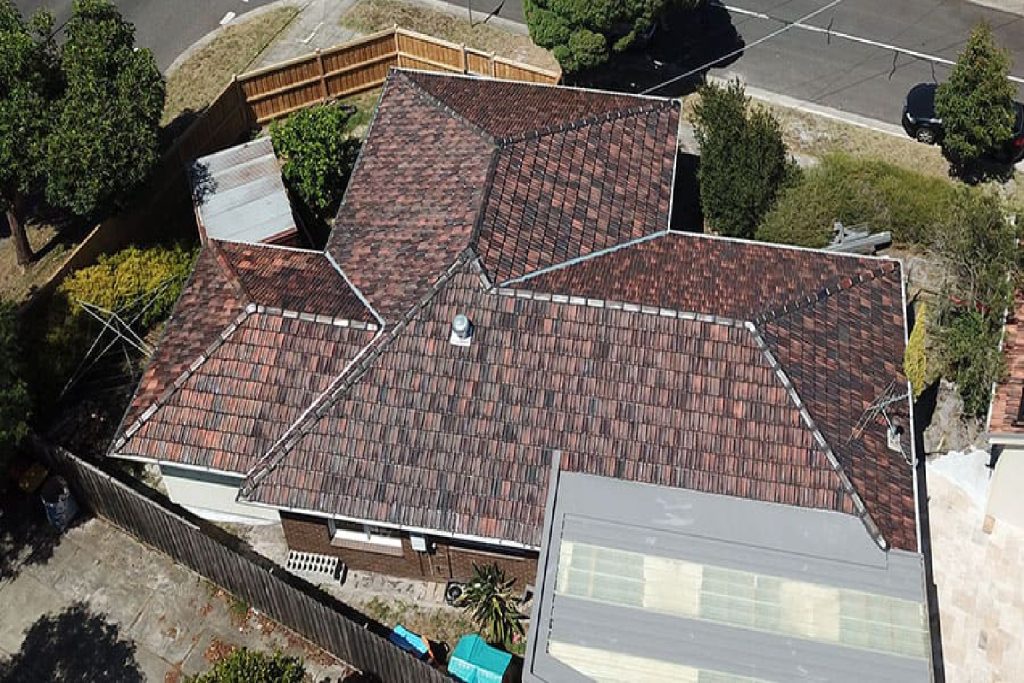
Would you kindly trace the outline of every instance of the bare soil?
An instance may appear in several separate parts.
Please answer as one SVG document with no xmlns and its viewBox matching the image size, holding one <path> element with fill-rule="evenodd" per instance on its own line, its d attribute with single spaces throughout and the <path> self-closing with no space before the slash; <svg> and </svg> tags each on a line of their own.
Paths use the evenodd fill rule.
<svg viewBox="0 0 1024 683">
<path fill-rule="evenodd" d="M 75 245 L 63 240 L 57 228 L 51 225 L 30 223 L 27 227 L 28 238 L 33 250 L 38 256 L 24 271 L 17 265 L 16 254 L 13 241 L 7 229 L 6 217 L 0 216 L 0 270 L 0 299 L 19 303 L 25 300 L 40 286 L 47 282 L 52 275 L 57 271 Z"/>
</svg>

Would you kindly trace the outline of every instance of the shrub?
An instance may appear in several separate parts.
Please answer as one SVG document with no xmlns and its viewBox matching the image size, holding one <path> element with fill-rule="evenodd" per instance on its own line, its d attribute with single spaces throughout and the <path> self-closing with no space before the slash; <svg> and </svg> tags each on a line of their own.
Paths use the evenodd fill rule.
<svg viewBox="0 0 1024 683">
<path fill-rule="evenodd" d="M 303 663 L 299 659 L 278 653 L 271 655 L 242 648 L 234 651 L 229 655 L 219 661 L 208 672 L 186 679 L 191 683 L 303 683 L 306 673 Z"/>
<path fill-rule="evenodd" d="M 515 637 L 524 635 L 522 616 L 519 612 L 519 599 L 512 594 L 514 579 L 506 579 L 504 572 L 495 564 L 480 567 L 474 564 L 474 576 L 459 599 L 457 604 L 470 613 L 481 630 L 481 634 L 488 642 L 508 648 Z"/>
<path fill-rule="evenodd" d="M 860 159 L 837 153 L 824 157 L 819 166 L 805 171 L 800 182 L 784 188 L 773 208 L 764 218 L 756 233 L 757 239 L 813 247 L 824 247 L 831 241 L 833 222 L 838 220 L 847 226 L 867 226 L 872 232 L 891 231 L 894 242 L 929 245 L 948 218 L 954 199 L 954 186 L 947 181 L 918 174 L 881 161 Z"/>
<path fill-rule="evenodd" d="M 23 377 L 23 351 L 20 338 L 19 322 L 15 306 L 8 302 L 0 301 L 0 477 L 4 477 L 6 468 L 4 460 L 27 434 L 31 403 L 27 385 Z"/>
<path fill-rule="evenodd" d="M 323 105 L 296 112 L 283 121 L 272 123 L 270 132 L 275 152 L 283 163 L 282 174 L 289 187 L 314 214 L 323 219 L 334 213 L 342 197 L 359 150 L 359 142 L 349 136 L 353 110 L 337 105 Z"/>
<path fill-rule="evenodd" d="M 76 272 L 62 283 L 57 292 L 72 304 L 76 301 L 85 301 L 113 311 L 127 311 L 141 315 L 139 322 L 144 329 L 168 316 L 191 270 L 195 252 L 177 245 L 172 247 L 154 247 L 143 249 L 130 247 L 115 254 L 101 256 L 96 265 L 84 268 Z M 71 316 L 79 315 L 77 306 L 71 306 Z"/>
<path fill-rule="evenodd" d="M 904 365 L 904 371 L 911 385 L 914 398 L 917 399 L 925 389 L 929 382 L 926 346 L 927 305 L 922 303 L 917 307 L 915 324 L 909 338 L 905 352 Z"/>
<path fill-rule="evenodd" d="M 1013 102 L 1017 87 L 1009 81 L 1010 59 L 1008 53 L 996 46 L 991 30 L 987 24 L 982 23 L 973 30 L 947 81 L 938 87 L 935 100 L 936 115 L 943 120 L 944 135 L 941 142 L 945 154 L 954 164 L 954 168 L 971 165 L 985 154 L 997 148 L 1011 138 L 1015 115 Z"/>
<path fill-rule="evenodd" d="M 994 324 L 990 317 L 977 310 L 961 309 L 950 312 L 939 332 L 941 356 L 947 378 L 955 382 L 964 404 L 964 414 L 983 419 L 988 409 L 993 383 L 1000 381 L 1006 373 L 1005 359 L 999 346 L 1000 325 Z"/>
<path fill-rule="evenodd" d="M 788 157 L 777 120 L 763 108 L 749 108 L 749 101 L 740 82 L 733 82 L 724 87 L 712 84 L 702 87 L 700 100 L 694 110 L 694 122 L 701 153 L 699 172 L 700 197 L 705 218 L 716 231 L 729 236 L 752 237 L 758 224 L 772 206 L 781 187 L 799 177 L 799 172 Z"/>
<path fill-rule="evenodd" d="M 565 72 L 570 74 L 599 66 L 608 60 L 612 51 L 621 52 L 633 47 L 639 38 L 661 19 L 669 9 L 676 7 L 693 8 L 703 4 L 703 0 L 525 0 L 524 7 L 531 39 L 538 45 L 551 50 Z"/>
</svg>

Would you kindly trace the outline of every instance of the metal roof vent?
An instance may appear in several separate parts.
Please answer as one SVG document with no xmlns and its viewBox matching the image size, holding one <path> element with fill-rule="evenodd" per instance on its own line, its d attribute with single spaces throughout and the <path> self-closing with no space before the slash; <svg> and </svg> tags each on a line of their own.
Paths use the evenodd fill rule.
<svg viewBox="0 0 1024 683">
<path fill-rule="evenodd" d="M 457 314 L 452 321 L 451 332 L 449 340 L 451 344 L 458 346 L 470 346 L 473 331 L 473 327 L 471 322 L 467 316 L 463 314 Z"/>
</svg>

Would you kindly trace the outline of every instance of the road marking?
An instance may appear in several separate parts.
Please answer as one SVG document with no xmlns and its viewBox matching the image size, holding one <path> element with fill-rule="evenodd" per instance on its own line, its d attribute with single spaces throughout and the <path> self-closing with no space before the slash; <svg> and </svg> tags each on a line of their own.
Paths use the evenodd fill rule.
<svg viewBox="0 0 1024 683">
<path fill-rule="evenodd" d="M 729 12 L 784 24 L 790 24 L 795 28 L 799 28 L 811 32 L 824 34 L 849 41 L 883 49 L 893 51 L 920 59 L 949 66 L 955 66 L 955 61 L 937 56 L 866 38 L 800 22 L 791 22 L 763 13 L 729 5 L 719 4 Z M 1010 75 L 1009 80 L 1016 83 L 1024 83 L 1024 78 Z"/>
<path fill-rule="evenodd" d="M 236 13 L 229 11 L 224 16 L 220 21 L 220 25 L 225 25 L 229 23 L 236 17 Z"/>
<path fill-rule="evenodd" d="M 324 23 L 322 21 L 317 24 L 309 35 L 304 39 L 297 41 L 303 44 L 308 44 L 315 36 Z"/>
</svg>

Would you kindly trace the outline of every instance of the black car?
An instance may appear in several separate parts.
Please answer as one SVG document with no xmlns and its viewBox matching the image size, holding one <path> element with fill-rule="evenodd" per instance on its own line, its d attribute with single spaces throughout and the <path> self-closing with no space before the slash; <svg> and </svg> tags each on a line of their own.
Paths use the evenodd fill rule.
<svg viewBox="0 0 1024 683">
<path fill-rule="evenodd" d="M 908 93 L 903 111 L 902 126 L 908 134 L 923 143 L 932 144 L 939 142 L 943 134 L 942 120 L 935 113 L 935 96 L 937 84 L 923 83 L 915 86 Z M 1013 136 L 998 149 L 992 151 L 991 156 L 998 161 L 1014 163 L 1024 157 L 1024 103 L 1014 102 L 1016 115 L 1013 130 Z"/>
</svg>

